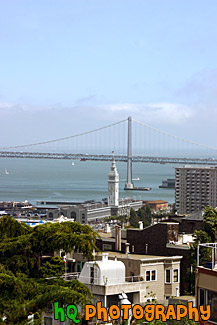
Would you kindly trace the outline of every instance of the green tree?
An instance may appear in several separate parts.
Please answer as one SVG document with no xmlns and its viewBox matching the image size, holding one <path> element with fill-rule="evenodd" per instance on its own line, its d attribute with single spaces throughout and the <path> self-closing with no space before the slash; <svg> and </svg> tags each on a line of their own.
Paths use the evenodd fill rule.
<svg viewBox="0 0 217 325">
<path fill-rule="evenodd" d="M 152 219 L 152 211 L 149 205 L 147 204 L 145 207 L 146 222 L 147 226 L 151 225 Z"/>
<path fill-rule="evenodd" d="M 92 256 L 93 249 L 96 249 L 95 243 L 96 235 L 89 226 L 80 224 L 76 222 L 65 222 L 61 223 L 48 223 L 31 228 L 30 227 L 25 235 L 21 231 L 19 236 L 14 237 L 10 236 L 1 238 L 0 245 L 0 263 L 5 264 L 13 273 L 22 272 L 35 277 L 40 276 L 41 258 L 42 254 L 48 254 L 53 255 L 55 251 L 62 249 L 66 252 L 69 252 L 74 249 L 77 249 L 89 258 Z M 1 224 L 2 221 L 5 227 L 10 227 L 9 222 L 5 222 L 5 217 L 2 217 L 0 223 Z M 9 217 L 10 222 L 11 221 L 13 226 L 16 221 Z M 5 229 L 5 230 L 7 234 L 7 229 Z"/>
<path fill-rule="evenodd" d="M 40 269 L 40 273 L 43 278 L 56 277 L 62 276 L 65 271 L 65 264 L 62 257 L 58 256 L 54 256 L 56 257 L 52 257 L 50 261 L 48 261 L 42 265 Z"/>
<path fill-rule="evenodd" d="M 152 213 L 150 208 L 149 205 L 145 205 L 147 206 L 140 208 L 137 212 L 133 209 L 130 210 L 130 217 L 129 222 L 130 220 L 130 225 L 136 228 L 138 228 L 138 222 L 141 221 L 143 222 L 143 226 L 146 227 L 150 225 L 152 221 Z"/>
<path fill-rule="evenodd" d="M 132 208 L 130 210 L 130 219 L 129 217 L 130 225 L 133 227 L 138 228 L 138 223 L 139 219 L 138 215 L 137 215 L 135 210 Z"/>
<path fill-rule="evenodd" d="M 137 216 L 139 217 L 139 221 L 143 221 L 144 223 L 145 219 L 145 216 L 146 218 L 145 212 L 143 208 L 140 208 L 137 212 Z"/>
<path fill-rule="evenodd" d="M 217 238 L 217 211 L 211 207 L 207 207 L 204 209 L 204 213 L 205 229 L 206 233 L 208 234 L 211 239 L 211 242 L 216 242 Z"/>
<path fill-rule="evenodd" d="M 18 222 L 10 217 L 2 217 L 0 221 L 0 324 L 3 317 L 7 317 L 7 324 L 26 324 L 27 315 L 31 312 L 40 314 L 51 303 L 55 301 L 64 304 L 84 304 L 88 302 L 91 295 L 86 286 L 75 280 L 71 281 L 65 281 L 60 277 L 64 271 L 64 263 L 62 257 L 54 257 L 42 265 L 42 255 L 47 254 L 53 255 L 55 251 L 62 249 L 66 252 L 71 252 L 71 250 L 78 250 L 91 259 L 93 249 L 97 249 L 95 245 L 96 235 L 89 226 L 80 224 L 75 222 L 53 223 L 48 223 L 32 228 L 24 224 Z M 54 279 L 46 279 L 53 276 L 58 277 Z"/>
</svg>

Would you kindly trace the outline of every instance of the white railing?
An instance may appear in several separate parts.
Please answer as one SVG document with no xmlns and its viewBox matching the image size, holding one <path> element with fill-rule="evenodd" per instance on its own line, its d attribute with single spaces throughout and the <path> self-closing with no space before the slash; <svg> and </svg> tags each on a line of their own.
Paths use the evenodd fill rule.
<svg viewBox="0 0 217 325">
<path fill-rule="evenodd" d="M 197 266 L 203 266 L 206 268 L 213 269 L 217 270 L 217 243 L 202 243 L 197 246 Z M 203 254 L 202 248 L 204 251 L 204 249 L 207 250 L 207 262 L 206 260 L 203 264 L 205 265 L 201 265 L 200 258 Z M 209 249 L 209 253 L 208 251 Z"/>
<path fill-rule="evenodd" d="M 104 276 L 103 278 L 95 277 L 84 276 L 80 276 L 81 272 L 73 272 L 71 273 L 66 273 L 58 278 L 61 278 L 67 281 L 76 280 L 84 280 L 84 283 L 93 284 L 97 284 L 103 281 L 104 285 L 109 285 L 109 281 L 116 282 L 116 284 L 120 284 L 119 279 L 119 278 L 108 278 Z M 122 283 L 139 282 L 146 282 L 145 279 L 145 275 L 139 275 L 135 276 L 131 276 L 125 277 L 125 282 L 120 282 Z M 55 279 L 59 277 L 49 277 L 45 279 Z"/>
<path fill-rule="evenodd" d="M 104 285 L 108 284 L 109 285 L 111 281 L 116 283 L 119 284 L 120 282 L 119 278 L 114 278 L 104 277 L 102 278 L 96 277 L 82 276 L 81 277 L 79 272 L 74 272 L 76 273 L 68 273 L 63 275 L 62 278 L 69 281 L 70 280 L 75 280 L 73 279 L 84 281 L 84 283 L 93 284 L 97 284 L 101 282 L 105 283 L 104 284 Z M 139 276 L 131 276 L 125 277 L 125 282 L 121 282 L 121 283 L 138 282 L 144 282 L 145 280 L 145 276 L 141 275 L 137 275 Z"/>
</svg>

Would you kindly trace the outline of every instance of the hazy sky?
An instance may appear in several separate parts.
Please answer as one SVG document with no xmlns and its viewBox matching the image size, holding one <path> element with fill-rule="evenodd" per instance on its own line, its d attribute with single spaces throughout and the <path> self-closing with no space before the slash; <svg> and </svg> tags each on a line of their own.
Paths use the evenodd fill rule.
<svg viewBox="0 0 217 325">
<path fill-rule="evenodd" d="M 1 131 L 0 146 L 28 143 L 67 136 L 98 127 L 126 118 L 131 115 L 136 119 L 177 135 L 202 143 L 216 147 L 217 97 L 217 0 L 64 0 L 0 0 L 0 111 Z"/>
</svg>

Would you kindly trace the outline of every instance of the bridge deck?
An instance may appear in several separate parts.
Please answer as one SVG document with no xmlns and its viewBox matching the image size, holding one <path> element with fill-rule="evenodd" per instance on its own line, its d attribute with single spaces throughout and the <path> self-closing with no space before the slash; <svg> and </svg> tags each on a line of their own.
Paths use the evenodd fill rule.
<svg viewBox="0 0 217 325">
<path fill-rule="evenodd" d="M 96 161 L 112 161 L 113 155 L 100 154 L 96 155 L 94 154 L 90 154 L 56 153 L 24 152 L 0 151 L 0 157 L 5 158 L 22 158 L 45 159 L 65 159 L 76 160 L 89 161 L 87 160 Z M 217 158 L 198 158 L 166 157 L 143 156 L 132 156 L 132 162 L 156 163 L 165 164 L 171 163 L 174 164 L 183 164 L 212 165 L 217 165 Z M 115 155 L 116 161 L 120 161 L 127 162 L 128 157 L 124 155 Z"/>
</svg>

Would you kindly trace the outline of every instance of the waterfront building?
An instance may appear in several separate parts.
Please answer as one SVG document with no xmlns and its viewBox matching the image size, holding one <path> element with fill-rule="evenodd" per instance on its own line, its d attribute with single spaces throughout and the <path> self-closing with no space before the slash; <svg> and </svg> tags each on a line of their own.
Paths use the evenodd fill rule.
<svg viewBox="0 0 217 325">
<path fill-rule="evenodd" d="M 203 210 L 206 206 L 217 207 L 217 167 L 196 167 L 187 166 L 183 167 L 179 167 L 175 169 L 175 203 L 178 214 L 189 214 L 189 213 Z"/>
<path fill-rule="evenodd" d="M 168 180 L 163 180 L 162 183 L 163 184 L 158 187 L 160 188 L 170 189 L 173 188 L 171 189 L 175 188 L 175 179 L 166 179 Z"/>
<path fill-rule="evenodd" d="M 108 176 L 108 201 L 104 200 L 100 202 L 91 202 L 79 204 L 58 205 L 58 209 L 54 209 L 53 211 L 49 211 L 47 214 L 48 219 L 51 220 L 57 219 L 60 214 L 67 218 L 85 224 L 92 222 L 96 222 L 102 220 L 106 217 L 128 215 L 130 215 L 130 209 L 132 208 L 136 211 L 144 205 L 141 201 L 134 200 L 130 198 L 125 198 L 119 199 L 119 176 L 114 158 L 113 157 L 112 162 Z"/>
<path fill-rule="evenodd" d="M 106 217 L 126 215 L 130 215 L 130 209 L 132 208 L 136 211 L 142 207 L 142 201 L 138 201 L 128 198 L 119 200 L 118 207 L 112 207 L 102 201 L 100 202 L 86 203 L 75 205 L 59 205 L 57 209 L 54 209 L 47 212 L 47 219 L 51 221 L 55 221 L 62 215 L 69 220 L 78 222 L 84 224 L 101 221 Z"/>
</svg>

